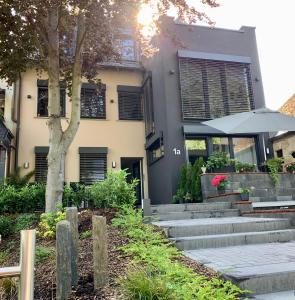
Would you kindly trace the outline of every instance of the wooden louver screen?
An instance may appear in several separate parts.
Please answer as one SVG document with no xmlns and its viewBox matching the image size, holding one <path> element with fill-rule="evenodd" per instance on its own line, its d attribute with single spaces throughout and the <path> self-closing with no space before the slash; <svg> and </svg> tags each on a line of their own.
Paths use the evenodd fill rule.
<svg viewBox="0 0 295 300">
<path fill-rule="evenodd" d="M 182 106 L 183 119 L 211 119 L 220 117 L 231 114 L 248 111 L 254 108 L 253 94 L 252 89 L 249 64 L 243 63 L 216 61 L 200 59 L 183 58 L 179 58 L 180 79 Z"/>
<path fill-rule="evenodd" d="M 38 182 L 46 182 L 47 176 L 48 165 L 47 160 L 47 153 L 35 153 L 35 181 Z"/>
<path fill-rule="evenodd" d="M 88 185 L 94 183 L 95 181 L 104 180 L 106 176 L 107 170 L 107 154 L 103 153 L 80 153 L 80 182 Z"/>
<path fill-rule="evenodd" d="M 122 120 L 142 120 L 143 118 L 143 112 L 142 105 L 141 94 L 136 92 L 118 92 L 119 112 L 119 119 Z"/>
</svg>

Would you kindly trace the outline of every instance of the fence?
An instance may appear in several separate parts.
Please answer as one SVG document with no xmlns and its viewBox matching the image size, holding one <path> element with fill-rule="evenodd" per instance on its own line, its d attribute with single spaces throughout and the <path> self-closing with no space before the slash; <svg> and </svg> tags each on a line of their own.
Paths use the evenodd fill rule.
<svg viewBox="0 0 295 300">
<path fill-rule="evenodd" d="M 20 279 L 18 297 L 19 300 L 33 300 L 34 296 L 34 273 L 35 251 L 35 240 L 36 234 L 35 230 L 22 230 L 21 233 L 21 238 L 20 261 L 20 265 L 15 267 L 10 267 L 0 268 L 0 278 L 15 277 L 19 277 Z"/>
</svg>

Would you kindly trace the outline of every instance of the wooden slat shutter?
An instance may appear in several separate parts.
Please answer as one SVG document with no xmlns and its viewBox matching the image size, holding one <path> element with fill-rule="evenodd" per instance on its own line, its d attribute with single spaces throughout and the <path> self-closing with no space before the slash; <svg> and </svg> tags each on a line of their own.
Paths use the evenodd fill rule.
<svg viewBox="0 0 295 300">
<path fill-rule="evenodd" d="M 141 95 L 139 92 L 119 91 L 118 92 L 119 114 L 119 119 L 122 120 L 143 120 L 143 112 Z"/>
<path fill-rule="evenodd" d="M 46 153 L 46 149 L 45 151 L 36 151 L 37 148 L 39 148 L 39 147 L 35 147 L 35 181 L 38 182 L 46 182 L 47 177 L 48 165 L 47 159 L 48 151 Z M 46 147 L 41 147 L 44 148 Z"/>
</svg>

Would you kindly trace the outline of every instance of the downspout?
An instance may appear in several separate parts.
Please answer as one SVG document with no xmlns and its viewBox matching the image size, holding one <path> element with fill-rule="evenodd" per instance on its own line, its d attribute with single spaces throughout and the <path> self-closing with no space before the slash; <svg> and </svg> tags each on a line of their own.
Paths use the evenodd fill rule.
<svg viewBox="0 0 295 300">
<path fill-rule="evenodd" d="M 15 163 L 14 167 L 15 171 L 16 171 L 18 167 L 19 147 L 19 142 L 20 124 L 20 119 L 21 101 L 21 73 L 19 73 L 19 77 L 18 82 L 19 80 L 18 89 L 18 94 L 17 109 L 16 126 L 16 133 L 15 150 Z"/>
</svg>

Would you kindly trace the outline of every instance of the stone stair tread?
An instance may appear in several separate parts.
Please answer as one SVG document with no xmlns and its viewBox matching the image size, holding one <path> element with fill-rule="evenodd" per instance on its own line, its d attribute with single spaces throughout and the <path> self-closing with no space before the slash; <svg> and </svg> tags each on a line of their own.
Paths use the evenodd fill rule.
<svg viewBox="0 0 295 300">
<path fill-rule="evenodd" d="M 154 225 L 162 227 L 184 227 L 196 225 L 217 225 L 222 224 L 243 223 L 251 223 L 256 222 L 260 223 L 267 222 L 282 220 L 288 220 L 285 218 L 266 218 L 244 217 L 226 217 L 224 218 L 211 218 L 193 219 L 173 220 L 152 222 Z"/>
<path fill-rule="evenodd" d="M 257 208 L 272 207 L 280 207 L 295 206 L 295 200 L 291 201 L 274 201 L 262 202 L 258 202 L 252 203 L 253 208 Z"/>
<path fill-rule="evenodd" d="M 284 229 L 280 230 L 263 231 L 247 232 L 230 233 L 224 234 L 219 234 L 205 235 L 193 236 L 183 237 L 171 238 L 169 239 L 173 241 L 190 240 L 199 240 L 216 238 L 225 237 L 223 238 L 228 238 L 232 236 L 241 236 L 246 235 L 244 236 L 251 235 L 261 235 L 275 233 L 294 232 L 295 232 L 295 229 Z"/>
<path fill-rule="evenodd" d="M 264 294 L 254 296 L 254 298 L 252 297 L 249 299 L 258 300 L 293 300 L 295 299 L 295 295 L 294 290 L 291 290 L 287 291 L 279 292 Z"/>
<path fill-rule="evenodd" d="M 153 213 L 152 216 L 163 215 L 169 215 L 185 213 L 191 214 L 196 213 L 209 213 L 226 212 L 239 212 L 239 209 L 227 208 L 229 209 L 221 209 L 203 210 L 198 210 L 180 211 L 176 211 L 178 212 L 173 211 L 169 211 L 165 213 Z"/>
<path fill-rule="evenodd" d="M 201 203 L 189 203 L 173 204 L 163 204 L 155 205 L 151 205 L 151 208 L 165 207 L 170 206 L 196 206 L 194 205 L 202 206 L 206 206 L 210 204 L 208 203 L 204 203 L 205 202 Z M 220 204 L 224 203 L 222 204 L 227 204 L 227 202 L 219 202 Z M 212 202 L 211 204 L 213 204 Z"/>
</svg>

